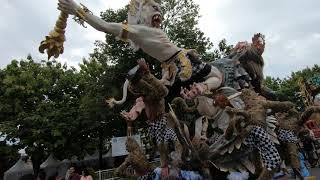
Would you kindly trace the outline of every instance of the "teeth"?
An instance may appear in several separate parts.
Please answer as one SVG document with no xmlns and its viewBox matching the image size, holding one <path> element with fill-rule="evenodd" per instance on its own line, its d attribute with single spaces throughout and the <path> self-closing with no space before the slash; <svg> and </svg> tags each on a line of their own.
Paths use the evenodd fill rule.
<svg viewBox="0 0 320 180">
<path fill-rule="evenodd" d="M 161 18 L 161 16 L 159 15 L 155 15 L 155 17 L 154 15 L 152 19 L 155 20 L 160 20 Z"/>
</svg>

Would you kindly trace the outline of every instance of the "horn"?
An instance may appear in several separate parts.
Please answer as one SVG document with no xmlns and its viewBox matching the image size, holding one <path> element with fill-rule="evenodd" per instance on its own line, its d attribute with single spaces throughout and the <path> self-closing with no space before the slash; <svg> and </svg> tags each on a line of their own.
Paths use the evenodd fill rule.
<svg viewBox="0 0 320 180">
<path fill-rule="evenodd" d="M 129 84 L 129 80 L 127 78 L 126 80 L 123 87 L 123 96 L 121 100 L 119 101 L 118 101 L 113 98 L 108 99 L 106 102 L 110 108 L 113 108 L 115 104 L 116 105 L 120 105 L 124 103 L 126 101 L 128 88 Z"/>
</svg>

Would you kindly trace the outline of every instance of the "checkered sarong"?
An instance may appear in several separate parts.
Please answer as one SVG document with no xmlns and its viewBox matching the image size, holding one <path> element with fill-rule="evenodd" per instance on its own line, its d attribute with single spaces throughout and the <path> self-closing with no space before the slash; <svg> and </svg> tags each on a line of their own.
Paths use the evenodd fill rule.
<svg viewBox="0 0 320 180">
<path fill-rule="evenodd" d="M 193 63 L 191 60 L 192 70 L 192 76 L 193 76 L 199 73 L 204 69 L 207 64 L 203 62 L 199 63 Z M 180 60 L 176 60 L 177 69 L 178 71 L 177 70 L 178 75 L 182 70 L 183 72 L 183 67 L 182 67 L 180 62 L 178 61 Z"/>
<path fill-rule="evenodd" d="M 149 173 L 138 178 L 138 180 L 153 180 L 155 177 L 156 176 L 154 172 L 149 172 Z"/>
<path fill-rule="evenodd" d="M 248 136 L 245 140 L 244 143 L 251 148 L 257 148 L 258 150 L 264 166 L 269 170 L 276 168 L 280 165 L 281 161 L 280 155 L 279 154 L 274 144 L 270 139 L 268 136 L 267 132 L 262 128 L 258 126 L 254 126 Z"/>
<path fill-rule="evenodd" d="M 278 139 L 283 142 L 297 143 L 298 142 L 298 138 L 297 137 L 294 133 L 293 131 L 283 129 L 279 129 L 277 132 Z"/>
<path fill-rule="evenodd" d="M 159 144 L 163 142 L 168 142 L 169 140 L 176 141 L 177 139 L 177 138 L 176 134 L 172 128 L 168 128 L 167 125 L 167 120 L 165 116 L 162 117 L 162 118 L 154 122 L 149 123 L 149 125 L 148 132 L 151 138 L 155 138 L 156 139 L 156 143 Z"/>
<path fill-rule="evenodd" d="M 215 133 L 209 138 L 208 137 L 208 141 L 209 145 L 211 145 L 215 143 L 219 140 L 222 135 L 223 137 L 223 134 Z"/>
</svg>

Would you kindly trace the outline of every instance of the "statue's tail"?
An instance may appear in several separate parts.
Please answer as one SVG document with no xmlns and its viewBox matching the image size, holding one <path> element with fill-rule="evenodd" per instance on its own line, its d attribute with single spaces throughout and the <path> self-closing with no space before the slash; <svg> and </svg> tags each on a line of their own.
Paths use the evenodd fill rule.
<svg viewBox="0 0 320 180">
<path fill-rule="evenodd" d="M 127 93 L 129 84 L 129 80 L 127 78 L 126 80 L 123 87 L 123 95 L 122 99 L 118 101 L 113 98 L 111 98 L 106 101 L 109 106 L 109 107 L 113 108 L 115 104 L 116 105 L 120 105 L 122 104 L 126 101 L 127 97 Z"/>
</svg>

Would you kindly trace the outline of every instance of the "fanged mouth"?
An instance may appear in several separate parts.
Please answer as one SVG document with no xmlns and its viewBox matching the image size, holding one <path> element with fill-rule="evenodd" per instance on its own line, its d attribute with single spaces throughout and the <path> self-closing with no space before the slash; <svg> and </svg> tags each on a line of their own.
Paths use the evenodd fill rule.
<svg viewBox="0 0 320 180">
<path fill-rule="evenodd" d="M 160 28 L 162 21 L 161 15 L 159 14 L 157 14 L 153 16 L 152 19 L 152 26 L 156 28 Z"/>
</svg>

